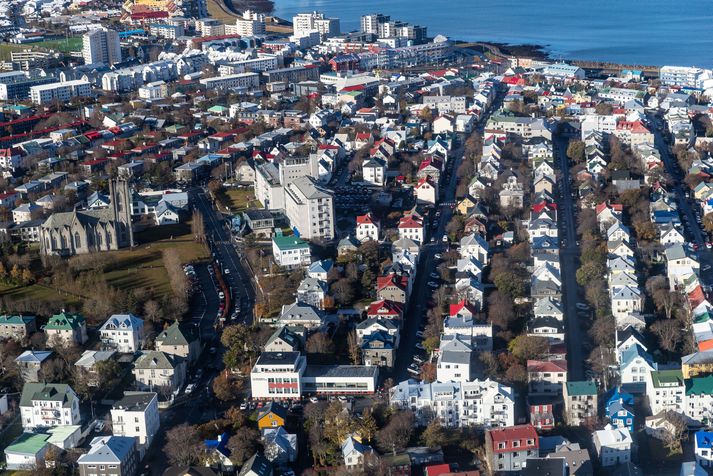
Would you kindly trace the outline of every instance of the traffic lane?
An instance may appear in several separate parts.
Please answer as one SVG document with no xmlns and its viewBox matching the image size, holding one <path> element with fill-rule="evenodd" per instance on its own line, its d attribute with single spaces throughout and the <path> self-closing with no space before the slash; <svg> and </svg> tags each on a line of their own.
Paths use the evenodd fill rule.
<svg viewBox="0 0 713 476">
<path fill-rule="evenodd" d="M 192 313 L 192 319 L 193 323 L 198 325 L 201 332 L 201 339 L 214 335 L 214 327 L 218 316 L 219 300 L 217 284 L 209 272 L 207 264 L 199 264 L 195 266 L 197 278 L 201 286 L 200 298 L 203 302 L 203 308 L 201 314 Z"/>
</svg>

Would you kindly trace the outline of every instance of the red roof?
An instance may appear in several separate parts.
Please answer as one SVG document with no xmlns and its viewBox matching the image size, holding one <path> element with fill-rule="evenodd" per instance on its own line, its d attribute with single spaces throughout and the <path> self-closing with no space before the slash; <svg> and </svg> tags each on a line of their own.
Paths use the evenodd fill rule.
<svg viewBox="0 0 713 476">
<path fill-rule="evenodd" d="M 423 228 L 422 220 L 411 215 L 408 215 L 400 219 L 399 223 L 398 228 Z"/>
<path fill-rule="evenodd" d="M 706 300 L 706 298 L 701 286 L 699 284 L 693 291 L 688 294 L 688 299 L 691 304 L 691 308 L 694 308 L 698 306 Z"/>
<path fill-rule="evenodd" d="M 487 434 L 491 440 L 493 445 L 492 449 L 494 453 L 505 453 L 509 452 L 530 450 L 539 448 L 539 439 L 535 427 L 530 424 L 499 428 L 495 428 L 487 430 Z M 513 446 L 513 442 L 518 442 L 518 446 Z"/>
<path fill-rule="evenodd" d="M 628 130 L 632 133 L 651 133 L 641 121 L 619 121 L 617 124 L 617 130 Z"/>
<path fill-rule="evenodd" d="M 553 203 L 550 203 L 546 201 L 542 201 L 542 202 L 534 204 L 532 207 L 532 211 L 538 214 L 544 210 L 545 209 L 555 210 L 557 209 L 557 205 Z"/>
<path fill-rule="evenodd" d="M 149 11 L 145 12 L 139 12 L 131 14 L 131 19 L 134 20 L 159 19 L 162 18 L 168 18 L 169 13 L 165 11 Z"/>
<path fill-rule="evenodd" d="M 6 192 L 1 192 L 0 195 L 0 200 L 4 200 L 6 199 L 17 195 L 17 193 L 13 191 L 8 191 Z"/>
<path fill-rule="evenodd" d="M 109 160 L 105 158 L 100 158 L 102 159 L 93 159 L 82 162 L 81 166 L 82 165 L 91 166 L 95 165 L 99 165 L 107 162 Z"/>
<path fill-rule="evenodd" d="M 425 467 L 425 476 L 442 476 L 450 472 L 450 464 L 436 464 Z"/>
<path fill-rule="evenodd" d="M 367 214 L 359 216 L 356 217 L 356 221 L 357 225 L 366 224 L 374 224 L 378 222 L 373 218 L 373 217 L 371 213 L 367 213 Z"/>
<path fill-rule="evenodd" d="M 713 350 L 713 339 L 709 340 L 703 341 L 698 344 L 699 351 L 704 351 Z"/>
<path fill-rule="evenodd" d="M 390 316 L 394 316 L 399 317 L 403 311 L 402 306 L 398 303 L 388 300 L 380 300 L 371 303 L 367 310 L 367 315 L 371 316 L 373 315 Z"/>
<path fill-rule="evenodd" d="M 475 314 L 475 309 L 464 299 L 459 302 L 455 304 L 450 304 L 449 309 L 449 315 L 452 317 L 457 316 L 464 308 L 468 310 L 471 314 Z"/>
<path fill-rule="evenodd" d="M 554 372 L 559 373 L 567 371 L 567 362 L 563 360 L 545 361 L 531 360 L 527 360 L 527 372 Z"/>
<path fill-rule="evenodd" d="M 386 287 L 393 286 L 397 287 L 401 289 L 406 289 L 406 283 L 407 279 L 404 275 L 400 277 L 392 273 L 392 274 L 377 277 L 377 291 L 385 288 Z"/>
</svg>

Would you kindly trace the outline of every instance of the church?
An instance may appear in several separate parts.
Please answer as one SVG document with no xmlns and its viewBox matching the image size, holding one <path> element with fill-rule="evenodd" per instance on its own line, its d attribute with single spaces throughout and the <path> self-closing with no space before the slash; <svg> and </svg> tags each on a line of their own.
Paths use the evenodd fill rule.
<svg viewBox="0 0 713 476">
<path fill-rule="evenodd" d="M 49 256 L 53 255 L 65 257 L 93 252 L 115 250 L 126 247 L 133 246 L 133 234 L 131 216 L 131 192 L 128 181 L 113 179 L 109 182 L 109 194 L 110 200 L 109 207 L 101 209 L 79 210 L 52 214 L 40 227 L 40 243 L 42 256 Z"/>
</svg>

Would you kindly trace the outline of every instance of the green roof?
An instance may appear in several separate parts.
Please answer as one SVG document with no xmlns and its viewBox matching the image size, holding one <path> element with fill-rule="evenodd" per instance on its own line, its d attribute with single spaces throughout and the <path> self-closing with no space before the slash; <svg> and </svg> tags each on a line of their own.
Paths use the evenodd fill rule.
<svg viewBox="0 0 713 476">
<path fill-rule="evenodd" d="M 596 385 L 591 381 L 569 381 L 571 382 L 566 382 L 567 392 L 568 395 L 573 396 L 596 395 L 597 391 Z"/>
<path fill-rule="evenodd" d="M 188 345 L 197 339 L 197 335 L 193 327 L 182 325 L 177 321 L 176 322 L 163 331 L 155 338 L 156 342 L 166 345 L 171 345 L 175 346 L 180 345 Z"/>
<path fill-rule="evenodd" d="M 681 369 L 675 369 L 671 370 L 652 371 L 651 373 L 652 383 L 654 387 L 666 387 L 679 386 L 683 385 L 683 377 Z"/>
<path fill-rule="evenodd" d="M 273 238 L 273 242 L 281 251 L 293 249 L 300 249 L 309 248 L 309 244 L 304 240 L 296 236 L 286 236 L 277 234 Z"/>
<path fill-rule="evenodd" d="M 7 447 L 5 449 L 6 452 L 17 453 L 27 455 L 35 455 L 41 451 L 48 443 L 50 435 L 46 434 L 23 433 Z"/>
<path fill-rule="evenodd" d="M 713 375 L 702 377 L 698 377 L 685 380 L 686 395 L 697 394 L 695 395 L 708 394 L 713 394 Z"/>
<path fill-rule="evenodd" d="M 23 387 L 20 403 L 20 407 L 31 407 L 34 400 L 41 401 L 52 401 L 61 402 L 63 407 L 67 408 L 71 407 L 75 397 L 74 393 L 69 385 L 64 384 L 26 383 Z"/>
<path fill-rule="evenodd" d="M 70 313 L 62 312 L 62 313 L 54 315 L 50 318 L 44 329 L 55 330 L 73 330 L 81 327 L 86 323 L 85 317 L 78 313 Z"/>
<path fill-rule="evenodd" d="M 27 315 L 28 316 L 18 315 L 0 315 L 0 325 L 4 324 L 13 325 L 17 325 L 22 324 L 26 325 L 30 323 L 36 319 L 35 316 Z"/>
<path fill-rule="evenodd" d="M 208 109 L 208 111 L 213 112 L 224 112 L 228 110 L 229 109 L 224 106 L 220 105 L 215 105 Z"/>
</svg>

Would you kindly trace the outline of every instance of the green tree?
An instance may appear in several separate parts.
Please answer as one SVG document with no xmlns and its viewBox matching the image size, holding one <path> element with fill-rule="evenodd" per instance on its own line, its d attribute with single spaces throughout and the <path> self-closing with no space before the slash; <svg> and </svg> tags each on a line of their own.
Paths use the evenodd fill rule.
<svg viewBox="0 0 713 476">
<path fill-rule="evenodd" d="M 535 360 L 542 359 L 549 351 L 549 344 L 547 338 L 536 336 L 532 336 L 525 334 L 521 334 L 508 343 L 508 349 L 512 356 L 524 363 L 528 360 Z"/>
<path fill-rule="evenodd" d="M 567 155 L 571 160 L 577 164 L 584 162 L 585 158 L 585 145 L 583 141 L 577 140 L 572 140 L 569 144 L 567 150 Z"/>
<path fill-rule="evenodd" d="M 448 439 L 445 431 L 438 419 L 433 419 L 424 430 L 421 436 L 424 445 L 434 449 L 442 446 L 446 444 Z"/>
</svg>

